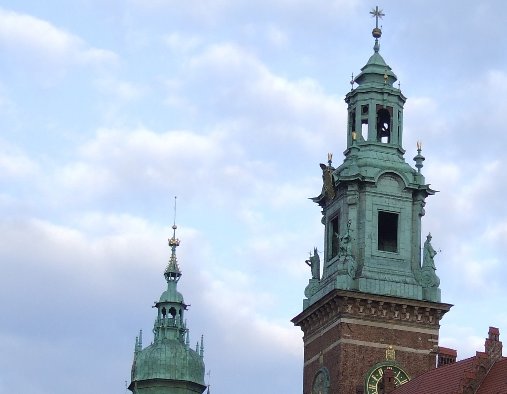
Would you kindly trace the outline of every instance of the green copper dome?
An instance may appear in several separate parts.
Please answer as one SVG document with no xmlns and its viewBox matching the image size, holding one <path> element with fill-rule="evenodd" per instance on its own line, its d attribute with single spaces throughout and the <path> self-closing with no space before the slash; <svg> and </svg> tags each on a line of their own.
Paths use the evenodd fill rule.
<svg viewBox="0 0 507 394">
<path fill-rule="evenodd" d="M 202 358 L 197 352 L 190 348 L 180 341 L 175 339 L 165 339 L 154 343 L 147 347 L 136 355 L 132 379 L 134 381 L 157 379 L 188 381 L 204 385 L 204 363 Z"/>
</svg>

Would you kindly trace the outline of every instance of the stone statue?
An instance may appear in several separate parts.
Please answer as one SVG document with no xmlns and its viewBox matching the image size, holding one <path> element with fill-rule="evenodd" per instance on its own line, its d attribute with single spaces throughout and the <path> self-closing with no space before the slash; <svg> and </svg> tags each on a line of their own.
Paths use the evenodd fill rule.
<svg viewBox="0 0 507 394">
<path fill-rule="evenodd" d="M 431 244 L 431 240 L 432 238 L 431 233 L 429 233 L 424 244 L 423 255 L 423 267 L 427 266 L 436 269 L 434 262 L 434 257 L 435 257 L 437 253 L 434 249 Z"/>
<path fill-rule="evenodd" d="M 432 237 L 430 232 L 424 244 L 423 255 L 423 263 L 421 269 L 421 284 L 426 288 L 438 288 L 440 281 L 439 277 L 436 274 L 436 269 L 434 261 L 434 257 L 437 253 L 431 245 L 431 241 Z"/>
<path fill-rule="evenodd" d="M 310 257 L 308 260 L 304 260 L 306 264 L 311 267 L 311 269 L 312 279 L 316 279 L 319 280 L 320 278 L 320 257 L 319 257 L 317 248 L 314 248 L 314 252 L 313 257 L 310 252 Z"/>
<path fill-rule="evenodd" d="M 349 220 L 347 224 L 347 232 L 343 235 L 339 236 L 339 257 L 347 257 L 352 255 L 351 243 L 352 239 L 350 234 L 351 220 Z"/>
</svg>

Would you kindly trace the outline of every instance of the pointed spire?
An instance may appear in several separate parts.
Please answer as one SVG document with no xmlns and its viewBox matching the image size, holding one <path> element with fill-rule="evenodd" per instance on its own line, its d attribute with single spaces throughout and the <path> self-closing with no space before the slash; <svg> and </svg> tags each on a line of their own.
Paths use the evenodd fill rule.
<svg viewBox="0 0 507 394">
<path fill-rule="evenodd" d="M 195 348 L 196 353 L 200 354 L 198 353 L 200 353 L 199 346 L 199 342 L 197 342 L 196 345 L 196 350 Z"/>
<path fill-rule="evenodd" d="M 176 249 L 180 244 L 180 240 L 176 236 L 176 228 L 177 230 L 176 221 L 176 201 L 177 197 L 175 195 L 174 206 L 174 219 L 172 228 L 173 230 L 173 236 L 168 240 L 168 244 L 171 248 L 171 256 L 167 267 L 164 273 L 165 278 L 168 283 L 172 281 L 177 282 L 182 274 L 179 267 L 177 260 L 176 253 Z"/>
<path fill-rule="evenodd" d="M 142 350 L 142 330 L 140 330 L 139 336 L 136 336 L 135 345 L 135 349 L 134 353 L 136 354 Z"/>
<path fill-rule="evenodd" d="M 208 379 L 207 390 L 206 394 L 210 394 L 210 386 L 211 384 L 210 385 L 211 376 L 210 378 L 211 373 L 210 369 L 207 373 Z"/>
<path fill-rule="evenodd" d="M 199 353 L 201 358 L 203 358 L 204 350 L 203 335 L 201 335 L 200 353 Z"/>
</svg>

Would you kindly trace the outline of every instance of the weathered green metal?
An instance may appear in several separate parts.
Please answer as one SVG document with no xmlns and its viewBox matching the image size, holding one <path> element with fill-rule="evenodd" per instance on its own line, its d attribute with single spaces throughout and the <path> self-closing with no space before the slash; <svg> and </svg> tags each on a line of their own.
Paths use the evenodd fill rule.
<svg viewBox="0 0 507 394">
<path fill-rule="evenodd" d="M 194 351 L 189 345 L 189 332 L 184 319 L 184 312 L 187 308 L 181 293 L 177 291 L 177 283 L 182 275 L 176 257 L 176 248 L 180 243 L 175 234 L 177 226 L 173 224 L 173 237 L 168 240 L 171 248 L 171 256 L 164 274 L 167 284 L 167 289 L 163 292 L 155 306 L 157 313 L 153 329 L 154 339 L 153 343 L 142 349 L 142 331 L 136 341 L 129 389 L 135 394 L 187 394 L 196 393 L 201 394 L 205 391 L 204 376 L 205 368 L 203 358 L 204 349 L 203 336 Z"/>
<path fill-rule="evenodd" d="M 397 77 L 379 53 L 381 31 L 377 26 L 372 33 L 375 39 L 374 52 L 357 77 L 351 81 L 352 89 L 345 97 L 348 108 L 347 145 L 344 162 L 337 168 L 332 167 L 332 154 L 328 158 L 328 165 L 320 164 L 323 171 L 323 186 L 321 194 L 312 199 L 322 207 L 323 217 L 322 221 L 325 226 L 323 277 L 316 277 L 314 265 L 311 278 L 305 292 L 304 308 L 312 304 L 334 289 L 350 290 L 422 300 L 440 302 L 439 282 L 433 262 L 434 251 L 428 239 L 425 246 L 432 260 L 421 267 L 421 219 L 424 214 L 425 198 L 435 193 L 426 182 L 421 172 L 424 160 L 419 142 L 414 169 L 405 160 L 402 144 L 403 128 L 403 107 L 406 100 L 399 87 L 394 87 Z M 309 264 L 320 264 L 316 251 Z"/>
</svg>

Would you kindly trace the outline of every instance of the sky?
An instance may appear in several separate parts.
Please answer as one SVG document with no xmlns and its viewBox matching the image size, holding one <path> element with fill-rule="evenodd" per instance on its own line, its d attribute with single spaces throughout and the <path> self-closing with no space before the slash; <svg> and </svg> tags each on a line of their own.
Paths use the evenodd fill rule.
<svg viewBox="0 0 507 394">
<path fill-rule="evenodd" d="M 371 9 L 377 5 L 384 10 L 380 53 L 396 74 L 407 101 L 404 113 L 404 146 L 409 164 L 416 153 L 416 141 L 422 140 L 426 181 L 440 193 L 428 198 L 422 233 L 432 232 L 443 301 L 455 305 L 441 322 L 440 345 L 457 349 L 460 360 L 482 349 L 490 325 L 507 334 L 507 269 L 503 258 L 507 253 L 506 157 L 507 55 L 503 38 L 507 19 L 504 1 L 427 0 L 374 2 L 367 0 L 185 0 L 78 0 L 70 1 L 0 0 L 0 393 L 45 394 L 126 393 L 136 336 L 142 328 L 145 345 L 150 344 L 155 313 L 152 306 L 166 287 L 163 273 L 171 252 L 166 241 L 172 234 L 174 196 L 177 196 L 178 259 L 183 275 L 178 285 L 189 307 L 186 316 L 193 344 L 204 334 L 206 381 L 217 394 L 297 393 L 302 391 L 302 332 L 289 321 L 300 312 L 310 271 L 304 262 L 312 248 L 324 249 L 320 208 L 309 199 L 321 193 L 321 164 L 332 151 L 336 167 L 342 162 L 346 141 L 346 95 L 352 72 L 356 76 L 373 52 Z"/>
</svg>

